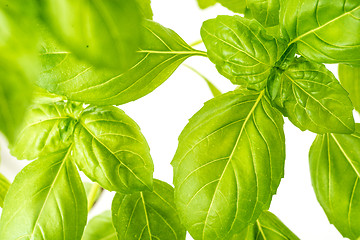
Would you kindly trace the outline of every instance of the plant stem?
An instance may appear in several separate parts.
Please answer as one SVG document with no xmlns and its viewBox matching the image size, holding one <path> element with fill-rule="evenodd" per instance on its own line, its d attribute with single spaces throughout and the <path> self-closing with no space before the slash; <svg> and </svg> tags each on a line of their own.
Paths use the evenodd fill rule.
<svg viewBox="0 0 360 240">
<path fill-rule="evenodd" d="M 195 41 L 190 44 L 191 47 L 193 47 L 202 43 L 204 42 L 202 41 L 204 40 L 200 39 L 196 41 Z"/>
<path fill-rule="evenodd" d="M 97 196 L 99 189 L 101 192 L 101 188 L 99 184 L 95 183 L 93 183 L 92 187 L 91 187 L 88 199 L 88 212 L 90 212 L 90 211 L 95 204 L 97 200 Z"/>
<path fill-rule="evenodd" d="M 205 80 L 212 93 L 214 97 L 218 96 L 222 94 L 220 90 L 209 80 L 202 74 L 194 68 L 186 64 L 182 64 L 186 67 L 194 72 L 198 75 Z"/>
</svg>

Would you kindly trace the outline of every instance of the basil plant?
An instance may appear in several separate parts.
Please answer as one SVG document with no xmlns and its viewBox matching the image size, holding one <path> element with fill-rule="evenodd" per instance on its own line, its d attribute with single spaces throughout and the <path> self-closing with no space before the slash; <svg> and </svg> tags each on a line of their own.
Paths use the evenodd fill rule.
<svg viewBox="0 0 360 240">
<path fill-rule="evenodd" d="M 205 21 L 199 31 L 207 51 L 202 51 L 187 43 L 174 31 L 152 20 L 153 14 L 149 0 L 41 0 L 0 0 L 0 130 L 8 141 L 11 154 L 20 160 L 24 159 L 32 161 L 19 172 L 11 184 L 4 176 L 0 174 L 0 204 L 2 211 L 0 222 L 0 240 L 84 240 L 107 239 L 131 240 L 140 239 L 159 240 L 186 239 L 186 231 L 196 240 L 217 240 L 300 239 L 268 210 L 284 174 L 285 152 L 284 116 L 302 131 L 307 130 L 317 134 L 309 153 L 309 163 L 312 183 L 317 199 L 330 221 L 344 237 L 354 240 L 360 239 L 360 125 L 353 120 L 353 109 L 360 110 L 360 0 L 198 0 L 199 7 L 203 9 L 219 3 L 235 13 L 231 16 L 220 16 Z M 174 174 L 173 185 L 153 178 L 154 165 L 148 144 L 137 123 L 121 109 L 121 105 L 142 98 L 164 83 L 185 60 L 195 56 L 208 58 L 220 74 L 236 85 L 235 90 L 223 94 L 203 75 L 214 96 L 190 120 L 179 136 L 178 148 L 171 162 Z M 88 213 L 104 190 L 116 193 L 109 210 L 88 221 Z M 339 82 L 324 64 L 339 64 Z M 79 175 L 80 171 L 94 183 L 84 183 Z"/>
</svg>

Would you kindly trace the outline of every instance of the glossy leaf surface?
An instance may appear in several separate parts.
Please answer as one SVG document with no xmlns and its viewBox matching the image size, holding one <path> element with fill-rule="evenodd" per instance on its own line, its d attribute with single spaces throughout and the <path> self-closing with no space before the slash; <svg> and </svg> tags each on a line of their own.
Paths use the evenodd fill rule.
<svg viewBox="0 0 360 240">
<path fill-rule="evenodd" d="M 4 201 L 4 200 L 10 185 L 10 183 L 8 179 L 3 175 L 0 172 L 0 206 L 2 209 Z"/>
<path fill-rule="evenodd" d="M 340 232 L 343 236 L 352 239 L 357 239 L 360 235 L 360 187 L 359 183 L 360 173 L 360 125 L 356 124 L 356 133 L 350 134 L 330 134 L 318 135 L 311 147 L 310 152 L 310 168 L 312 184 L 318 200 L 325 212 L 329 220 Z"/>
<path fill-rule="evenodd" d="M 73 158 L 76 162 L 78 166 L 92 181 L 97 182 L 104 188 L 110 191 L 114 191 L 126 193 L 148 189 L 152 189 L 152 185 L 153 163 L 150 154 L 149 147 L 137 124 L 121 110 L 115 107 L 109 106 L 107 107 L 89 107 L 83 113 L 79 122 L 76 127 L 74 135 L 74 147 Z"/>
<path fill-rule="evenodd" d="M 154 187 L 152 192 L 147 191 L 135 193 L 128 195 L 117 193 L 114 198 L 112 206 L 113 222 L 118 235 L 118 239 L 136 240 L 169 239 L 185 240 L 186 229 L 181 224 L 178 214 L 175 207 L 174 198 L 174 191 L 172 187 L 166 183 L 158 180 L 154 180 Z"/>
<path fill-rule="evenodd" d="M 84 234 L 82 239 L 85 240 L 117 240 L 116 232 L 114 227 L 112 223 L 112 218 L 111 213 L 110 211 L 106 211 L 96 216 L 90 220 L 85 229 Z"/>
<path fill-rule="evenodd" d="M 256 223 L 249 226 L 239 234 L 235 236 L 232 240 L 299 240 L 299 238 L 293 233 L 282 223 L 280 219 L 275 216 L 275 215 L 268 211 L 264 211 L 260 216 Z"/>
<path fill-rule="evenodd" d="M 0 19 L 1 23 L 0 30 L 0 107 L 0 131 L 2 131 L 11 143 L 14 139 L 14 136 L 23 119 L 25 110 L 31 102 L 32 92 L 32 81 L 37 77 L 38 62 L 36 58 L 37 35 L 34 26 L 34 20 L 37 10 L 34 0 L 23 1 L 25 0 L 14 1 L 2 0 L 0 3 Z"/>
<path fill-rule="evenodd" d="M 77 1 L 65 0 L 46 0 L 41 2 L 41 11 L 44 24 L 48 26 L 52 33 L 74 53 L 80 58 L 89 62 L 96 66 L 114 67 L 123 71 L 129 68 L 135 61 L 135 53 L 138 49 L 142 38 L 141 31 L 142 31 L 141 24 L 142 19 L 139 7 L 136 1 L 123 0 L 109 1 L 111 0 L 102 1 L 92 0 L 88 1 L 84 0 Z"/>
<path fill-rule="evenodd" d="M 329 132 L 342 133 L 350 133 L 354 131 L 354 121 L 352 112 L 353 107 L 347 93 L 342 87 L 332 73 L 326 69 L 324 65 L 310 62 L 302 58 L 300 58 L 290 65 L 282 75 L 279 97 L 275 99 L 276 103 L 283 108 L 282 110 L 285 116 L 287 116 L 292 123 L 302 130 L 309 130 L 316 133 L 325 133 Z"/>
<path fill-rule="evenodd" d="M 342 85 L 346 90 L 349 94 L 349 96 L 355 108 L 359 113 L 360 111 L 360 66 L 351 66 L 343 64 L 339 64 L 339 79 Z"/>
<path fill-rule="evenodd" d="M 184 60 L 191 56 L 205 54 L 191 48 L 173 31 L 149 20 L 144 23 L 146 29 L 144 33 L 144 41 L 141 47 L 142 51 L 137 53 L 137 62 L 128 72 L 106 70 L 92 67 L 77 60 L 70 54 L 58 48 L 52 39 L 47 39 L 41 55 L 42 67 L 42 72 L 37 83 L 42 87 L 53 93 L 65 96 L 71 100 L 100 105 L 118 105 L 133 101 L 146 95 L 151 92 L 165 81 L 177 68 Z"/>
<path fill-rule="evenodd" d="M 252 89 L 263 89 L 266 85 L 266 81 L 270 74 L 271 70 L 282 54 L 286 47 L 283 42 L 266 34 L 265 28 L 255 20 L 251 20 L 238 16 L 218 16 L 217 18 L 205 21 L 201 29 L 201 35 L 208 52 L 208 56 L 215 65 L 220 73 L 229 79 L 235 84 L 247 86 Z"/>
<path fill-rule="evenodd" d="M 247 0 L 247 7 L 251 13 L 251 16 L 261 23 L 264 27 L 270 27 L 275 26 L 279 24 L 279 19 L 280 1 L 278 0 Z"/>
<path fill-rule="evenodd" d="M 179 145 L 172 163 L 174 170 L 175 200 L 183 223 L 194 239 L 226 239 L 239 232 L 257 219 L 263 210 L 268 208 L 273 194 L 274 195 L 283 175 L 285 152 L 285 146 L 283 128 L 283 120 L 280 113 L 272 107 L 263 92 L 259 93 L 237 90 L 222 95 L 207 102 L 203 108 L 193 116 L 179 137 Z"/>
<path fill-rule="evenodd" d="M 63 240 L 67 239 L 80 240 L 86 223 L 87 213 L 86 195 L 80 177 L 74 164 L 69 158 L 70 150 L 66 149 L 48 155 L 29 164 L 17 175 L 6 196 L 3 210 L 0 222 L 0 239 L 15 240 L 21 239 L 25 240 L 42 239 Z"/>
<path fill-rule="evenodd" d="M 284 0 L 280 18 L 284 34 L 288 36 L 292 43 L 296 43 L 298 51 L 301 55 L 316 62 L 327 63 L 360 63 L 360 2 L 357 0 L 337 1 L 329 0 L 320 0 L 316 1 L 310 0 Z"/>
<path fill-rule="evenodd" d="M 68 103 L 62 102 L 52 102 L 54 103 L 42 104 L 34 104 L 29 110 L 25 118 L 24 123 L 14 143 L 11 147 L 11 154 L 19 159 L 23 159 L 32 160 L 40 156 L 49 154 L 68 147 L 73 141 L 72 137 L 76 123 L 76 119 L 82 110 L 82 105 L 69 102 Z"/>
</svg>

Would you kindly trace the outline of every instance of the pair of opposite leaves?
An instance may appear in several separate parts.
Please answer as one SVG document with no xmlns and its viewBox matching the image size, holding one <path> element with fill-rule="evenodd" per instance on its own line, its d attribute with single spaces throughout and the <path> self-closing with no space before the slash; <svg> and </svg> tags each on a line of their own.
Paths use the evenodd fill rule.
<svg viewBox="0 0 360 240">
<path fill-rule="evenodd" d="M 82 105 L 62 101 L 39 104 L 35 104 L 29 112 L 22 130 L 11 150 L 12 154 L 19 158 L 36 159 L 22 170 L 16 177 L 6 196 L 3 211 L 0 222 L 0 239 L 81 239 L 86 222 L 87 214 L 87 202 L 84 188 L 75 164 L 89 177 L 108 190 L 118 192 L 113 202 L 114 224 L 120 239 L 148 238 L 171 239 L 185 239 L 185 230 L 182 225 L 175 209 L 173 188 L 164 182 L 152 179 L 153 165 L 147 144 L 136 123 L 132 120 L 119 109 L 114 107 L 89 107 L 83 110 Z"/>
</svg>

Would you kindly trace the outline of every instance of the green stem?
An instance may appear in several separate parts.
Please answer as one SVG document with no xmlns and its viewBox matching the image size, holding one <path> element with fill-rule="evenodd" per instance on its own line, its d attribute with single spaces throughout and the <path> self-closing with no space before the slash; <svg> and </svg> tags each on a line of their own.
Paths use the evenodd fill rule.
<svg viewBox="0 0 360 240">
<path fill-rule="evenodd" d="M 220 90 L 209 80 L 202 74 L 194 68 L 186 64 L 182 64 L 186 67 L 194 72 L 202 78 L 204 79 L 211 91 L 214 97 L 218 96 L 222 94 Z"/>
<path fill-rule="evenodd" d="M 196 46 L 204 42 L 202 41 L 204 40 L 200 39 L 198 40 L 193 42 L 189 45 L 192 47 Z"/>
<path fill-rule="evenodd" d="M 102 189 L 101 188 L 99 184 L 95 183 L 94 182 L 90 190 L 90 192 L 88 198 L 88 212 L 90 212 L 90 211 L 95 204 L 96 203 L 98 191 Z"/>
</svg>

